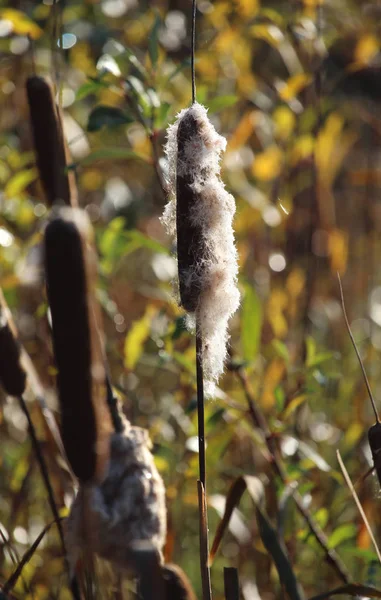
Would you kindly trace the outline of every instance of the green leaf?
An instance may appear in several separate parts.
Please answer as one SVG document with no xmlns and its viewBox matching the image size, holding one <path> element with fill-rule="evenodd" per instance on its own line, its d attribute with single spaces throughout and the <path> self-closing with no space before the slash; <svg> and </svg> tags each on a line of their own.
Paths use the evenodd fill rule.
<svg viewBox="0 0 381 600">
<path fill-rule="evenodd" d="M 148 73 L 146 69 L 143 64 L 139 61 L 134 52 L 131 49 L 127 48 L 122 52 L 114 57 L 116 61 L 122 72 L 125 71 L 125 64 L 127 60 L 128 65 L 134 67 L 135 71 L 144 82 L 148 77 Z"/>
<path fill-rule="evenodd" d="M 191 65 L 191 59 L 188 57 L 182 61 L 172 72 L 169 76 L 166 82 L 167 84 L 183 70 L 190 67 Z"/>
<path fill-rule="evenodd" d="M 172 106 L 170 103 L 164 102 L 160 105 L 160 106 L 156 112 L 155 117 L 155 127 L 161 129 L 159 128 L 165 127 L 167 126 L 168 116 L 168 114 Z"/>
<path fill-rule="evenodd" d="M 262 324 L 263 312 L 261 302 L 256 292 L 253 287 L 247 284 L 244 289 L 244 295 L 242 307 L 241 330 L 241 335 L 244 359 L 248 361 L 253 361 L 256 357 L 259 349 Z"/>
<path fill-rule="evenodd" d="M 116 263 L 123 257 L 131 253 L 140 248 L 145 248 L 158 253 L 169 254 L 168 249 L 160 243 L 150 238 L 144 234 L 136 230 L 129 230 L 125 229 L 125 219 L 122 217 L 118 217 L 111 222 L 101 237 L 99 246 L 104 259 L 102 262 L 103 269 L 108 273 L 112 271 Z"/>
<path fill-rule="evenodd" d="M 87 131 L 91 132 L 95 132 L 105 127 L 111 128 L 134 122 L 135 120 L 132 116 L 118 108 L 113 106 L 99 105 L 90 114 L 87 126 Z"/>
<path fill-rule="evenodd" d="M 239 98 L 234 95 L 227 95 L 223 96 L 217 96 L 211 100 L 207 101 L 208 112 L 213 113 L 218 112 L 226 108 L 233 106 L 238 102 Z"/>
<path fill-rule="evenodd" d="M 357 532 L 357 526 L 353 523 L 349 523 L 338 526 L 331 535 L 328 540 L 328 548 L 335 548 L 344 542 L 355 539 Z"/>
<path fill-rule="evenodd" d="M 126 80 L 126 83 L 137 104 L 141 114 L 147 117 L 151 117 L 152 108 L 152 104 L 151 99 L 147 93 L 143 84 L 137 77 L 131 76 Z"/>
<path fill-rule="evenodd" d="M 79 101 L 92 94 L 97 94 L 103 89 L 108 87 L 106 83 L 100 80 L 94 80 L 89 81 L 82 85 L 77 91 L 76 96 L 76 100 Z"/>
<path fill-rule="evenodd" d="M 257 507 L 256 512 L 260 536 L 265 547 L 273 559 L 278 572 L 279 578 L 291 600 L 301 600 L 303 597 L 303 593 L 300 586 L 297 581 L 285 549 L 272 525 L 263 512 Z"/>
<path fill-rule="evenodd" d="M 157 15 L 149 37 L 148 49 L 151 62 L 152 66 L 156 68 L 158 57 L 158 34 L 161 23 L 160 15 Z"/>
<path fill-rule="evenodd" d="M 288 349 L 286 345 L 286 344 L 279 340 L 276 339 L 272 341 L 271 345 L 276 354 L 281 358 L 282 358 L 287 362 L 289 362 L 290 358 Z"/>
</svg>

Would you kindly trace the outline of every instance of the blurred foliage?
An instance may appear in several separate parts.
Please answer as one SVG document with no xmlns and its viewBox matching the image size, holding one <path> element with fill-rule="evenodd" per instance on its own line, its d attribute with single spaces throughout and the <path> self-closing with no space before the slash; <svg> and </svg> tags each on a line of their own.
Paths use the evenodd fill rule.
<svg viewBox="0 0 381 600">
<path fill-rule="evenodd" d="M 336 273 L 341 273 L 350 321 L 377 399 L 380 386 L 381 316 L 380 229 L 380 21 L 380 1 L 334 0 L 200 0 L 197 21 L 197 99 L 205 104 L 217 129 L 229 139 L 222 170 L 225 183 L 237 200 L 235 227 L 240 259 L 241 311 L 231 324 L 231 360 L 217 397 L 206 405 L 207 459 L 210 533 L 214 536 L 230 485 L 236 477 L 256 475 L 264 486 L 265 507 L 257 514 L 249 497 L 244 496 L 211 568 L 215 600 L 223 599 L 223 566 L 238 567 L 244 599 L 282 597 L 282 587 L 266 541 L 278 533 L 276 549 L 296 578 L 306 598 L 342 585 L 293 504 L 290 491 L 296 484 L 306 507 L 324 530 L 356 582 L 371 586 L 380 582 L 380 566 L 366 530 L 339 470 L 335 451 L 338 447 L 353 481 L 359 480 L 372 463 L 366 433 L 374 418 L 342 317 Z M 58 99 L 64 109 L 65 129 L 79 186 L 81 205 L 87 210 L 96 231 L 100 263 L 98 296 L 102 304 L 112 378 L 129 419 L 151 431 L 157 463 L 167 486 L 169 531 L 166 556 L 184 567 L 200 597 L 198 541 L 194 341 L 184 328 L 183 314 L 174 301 L 171 283 L 177 268 L 159 218 L 165 202 L 166 165 L 162 150 L 167 125 L 190 100 L 190 0 L 43 0 L 1 0 L 0 15 L 0 282 L 13 312 L 23 341 L 45 387 L 47 403 L 56 410 L 53 361 L 45 294 L 40 272 L 40 241 L 47 214 L 35 166 L 24 84 L 30 73 L 49 74 L 59 85 Z M 28 436 L 25 418 L 12 398 L 1 397 L 0 414 L 1 455 L 0 472 L 1 583 L 11 575 L 18 560 L 52 519 Z M 70 598 L 57 533 L 51 528 L 26 566 L 14 591 L 17 598 Z M 30 393 L 27 399 L 50 468 L 62 517 L 68 512 L 73 492 L 68 474 L 57 458 L 38 405 Z M 284 460 L 287 477 L 286 486 L 273 474 L 263 434 L 251 421 L 238 369 L 242 367 Z M 374 477 L 358 482 L 357 491 L 377 539 L 381 540 L 379 493 Z M 114 597 L 104 589 L 101 598 Z"/>
</svg>

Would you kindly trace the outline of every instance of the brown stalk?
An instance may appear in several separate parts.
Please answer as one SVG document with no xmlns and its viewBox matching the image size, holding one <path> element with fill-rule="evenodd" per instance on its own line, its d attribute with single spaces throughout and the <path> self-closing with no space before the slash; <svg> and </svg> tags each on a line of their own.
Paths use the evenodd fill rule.
<svg viewBox="0 0 381 600">
<path fill-rule="evenodd" d="M 47 466 L 28 407 L 23 397 L 27 381 L 26 373 L 21 361 L 21 348 L 18 342 L 16 328 L 1 289 L 0 290 L 0 383 L 8 394 L 13 396 L 17 396 L 19 401 L 20 406 L 27 420 L 29 432 L 34 450 L 48 496 L 48 499 L 53 516 L 58 528 L 59 535 L 65 559 L 67 562 L 67 553 L 63 530 Z"/>
<path fill-rule="evenodd" d="M 224 582 L 225 596 L 225 600 L 240 600 L 239 578 L 238 573 L 238 569 L 230 567 L 224 567 Z"/>
<path fill-rule="evenodd" d="M 21 351 L 15 326 L 1 289 L 0 290 L 0 382 L 7 394 L 14 396 L 20 396 L 25 392 L 27 376 L 21 361 Z"/>
<path fill-rule="evenodd" d="M 368 378 L 366 373 L 365 368 L 351 330 L 346 311 L 343 290 L 340 276 L 338 273 L 338 277 L 343 314 L 347 329 L 349 335 L 357 357 L 361 368 L 364 380 L 375 416 L 377 422 L 368 429 L 368 440 L 372 455 L 374 465 L 371 471 L 375 468 L 380 487 L 381 485 L 381 424 L 379 416 Z"/>
<path fill-rule="evenodd" d="M 77 206 L 77 192 L 74 172 L 67 169 L 67 165 L 71 162 L 68 148 L 64 136 L 61 114 L 55 101 L 53 84 L 38 75 L 27 78 L 26 86 L 36 158 L 42 185 L 46 196 L 46 200 L 49 206 L 56 204 L 65 204 L 71 206 Z"/>
<path fill-rule="evenodd" d="M 77 209 L 61 209 L 58 215 L 47 226 L 44 240 L 47 292 L 51 312 L 54 355 L 58 371 L 57 380 L 62 422 L 62 437 L 67 457 L 76 476 L 83 482 L 102 479 L 108 464 L 109 446 L 109 437 L 113 429 L 107 403 L 107 386 L 100 332 L 101 315 L 96 299 L 96 263 L 95 252 L 91 246 L 90 225 L 86 219 L 86 215 Z"/>
<path fill-rule="evenodd" d="M 287 482 L 287 474 L 281 457 L 274 443 L 273 438 L 269 429 L 265 418 L 254 399 L 246 374 L 242 368 L 235 371 L 241 384 L 248 404 L 249 412 L 255 427 L 261 430 L 264 436 L 267 447 L 271 456 L 271 460 L 270 464 L 274 472 L 285 485 Z M 296 491 L 293 491 L 292 496 L 299 512 L 306 522 L 311 533 L 314 537 L 324 553 L 326 562 L 333 568 L 339 578 L 345 583 L 349 583 L 351 579 L 350 575 L 346 567 L 334 549 L 329 548 L 328 540 L 324 532 L 308 510 L 304 505 L 302 496 Z"/>
</svg>

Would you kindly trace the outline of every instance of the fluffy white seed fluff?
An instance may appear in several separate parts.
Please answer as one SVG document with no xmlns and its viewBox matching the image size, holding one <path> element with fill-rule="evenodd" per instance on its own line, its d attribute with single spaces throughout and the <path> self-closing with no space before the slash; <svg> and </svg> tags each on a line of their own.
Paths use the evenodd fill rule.
<svg viewBox="0 0 381 600">
<path fill-rule="evenodd" d="M 228 332 L 228 322 L 239 306 L 239 292 L 237 286 L 238 265 L 232 223 L 235 210 L 235 200 L 226 190 L 220 176 L 220 165 L 221 153 L 226 149 L 226 139 L 218 134 L 208 118 L 206 108 L 196 102 L 189 108 L 181 111 L 177 116 L 176 122 L 168 128 L 165 150 L 168 159 L 169 179 L 169 201 L 164 210 L 162 221 L 169 235 L 176 236 L 176 176 L 184 176 L 191 179 L 195 202 L 189 215 L 195 225 L 202 228 L 202 237 L 206 252 L 200 259 L 200 264 L 196 264 L 193 273 L 189 273 L 189 280 L 198 281 L 201 292 L 195 313 L 189 315 L 188 322 L 190 328 L 197 319 L 202 332 L 205 391 L 207 396 L 213 395 L 216 384 L 223 371 L 227 352 Z M 184 150 L 185 159 L 178 165 L 177 135 L 180 122 L 191 115 L 197 121 L 198 132 L 187 140 Z"/>
<path fill-rule="evenodd" d="M 165 487 L 156 467 L 150 450 L 151 444 L 147 431 L 138 427 L 132 426 L 126 420 L 124 432 L 112 434 L 110 444 L 110 459 L 108 472 L 102 483 L 81 485 L 71 508 L 70 514 L 65 523 L 66 537 L 70 560 L 73 568 L 83 552 L 96 553 L 101 557 L 126 570 L 132 570 L 131 555 L 137 543 L 146 542 L 161 555 L 166 535 Z"/>
</svg>

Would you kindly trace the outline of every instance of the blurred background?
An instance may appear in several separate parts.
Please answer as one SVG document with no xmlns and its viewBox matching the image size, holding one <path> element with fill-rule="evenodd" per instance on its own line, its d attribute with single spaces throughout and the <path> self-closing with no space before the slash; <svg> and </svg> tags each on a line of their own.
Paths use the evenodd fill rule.
<svg viewBox="0 0 381 600">
<path fill-rule="evenodd" d="M 353 481 L 360 479 L 372 464 L 366 433 L 375 420 L 342 314 L 337 274 L 341 274 L 349 319 L 376 398 L 380 396 L 381 304 L 380 102 L 381 98 L 380 1 L 348 0 L 199 0 L 197 18 L 197 100 L 207 106 L 214 126 L 229 141 L 222 165 L 223 180 L 237 202 L 235 229 L 240 261 L 241 309 L 231 324 L 231 359 L 215 399 L 206 406 L 208 492 L 210 537 L 214 536 L 231 482 L 240 475 L 258 475 L 266 489 L 266 516 L 284 540 L 296 576 L 308 598 L 341 584 L 291 500 L 292 485 L 297 485 L 305 506 L 327 534 L 329 547 L 337 551 L 355 582 L 377 584 L 380 566 L 366 530 L 341 475 L 335 451 L 338 447 Z M 129 420 L 149 429 L 158 467 L 166 483 L 169 527 L 166 558 L 183 566 L 200 597 L 198 546 L 196 402 L 194 339 L 185 329 L 183 311 L 177 306 L 171 282 L 176 274 L 175 252 L 159 220 L 165 203 L 165 131 L 179 110 L 190 104 L 190 0 L 43 0 L 1 0 L 0 11 L 0 281 L 25 346 L 44 385 L 47 403 L 56 411 L 55 376 L 45 292 L 41 274 L 41 236 L 48 214 L 36 169 L 24 82 L 30 74 L 49 75 L 56 83 L 81 201 L 95 228 L 99 260 L 98 297 L 102 307 L 112 379 Z M 4 582 L 14 569 L 13 561 L 24 553 L 51 518 L 29 437 L 25 417 L 13 399 L 0 393 L 0 579 Z M 261 539 L 251 498 L 244 495 L 212 567 L 214 599 L 223 599 L 223 566 L 238 567 L 244 600 L 281 598 L 282 590 L 274 564 Z M 57 534 L 52 529 L 26 566 L 14 592 L 18 598 L 69 598 Z M 27 398 L 49 466 L 64 517 L 74 495 L 65 467 L 57 460 L 39 408 L 31 393 Z M 248 410 L 245 381 L 264 416 L 285 464 L 287 484 L 282 483 L 271 468 L 263 432 L 254 426 Z M 378 541 L 381 535 L 379 484 L 372 475 L 356 487 Z M 116 597 L 106 589 L 101 598 Z"/>
</svg>

